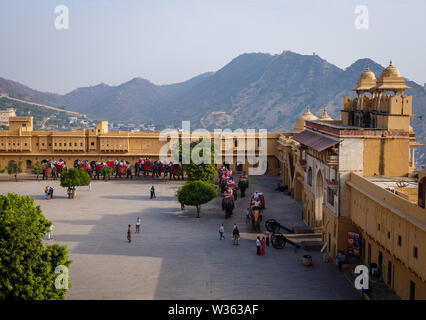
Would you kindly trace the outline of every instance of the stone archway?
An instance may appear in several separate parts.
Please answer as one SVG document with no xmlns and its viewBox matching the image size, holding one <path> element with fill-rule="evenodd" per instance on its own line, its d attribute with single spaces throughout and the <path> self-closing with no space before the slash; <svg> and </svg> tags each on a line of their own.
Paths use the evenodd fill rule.
<svg viewBox="0 0 426 320">
<path fill-rule="evenodd" d="M 324 187 L 323 176 L 321 170 L 319 170 L 316 177 L 315 192 L 315 227 L 322 227 L 323 217 L 323 213 L 324 191 Z"/>
</svg>

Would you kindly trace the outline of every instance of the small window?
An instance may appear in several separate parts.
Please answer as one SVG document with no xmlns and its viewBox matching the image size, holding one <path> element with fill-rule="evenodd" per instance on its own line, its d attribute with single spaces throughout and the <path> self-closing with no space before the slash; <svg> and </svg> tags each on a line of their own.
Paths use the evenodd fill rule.
<svg viewBox="0 0 426 320">
<path fill-rule="evenodd" d="M 74 143 L 74 146 L 77 147 L 77 143 Z"/>
<path fill-rule="evenodd" d="M 57 143 L 54 143 L 55 148 L 57 145 Z"/>
<path fill-rule="evenodd" d="M 49 143 L 50 148 L 52 145 L 52 143 Z"/>
<path fill-rule="evenodd" d="M 378 231 L 382 230 L 381 229 L 381 227 L 379 223 L 378 225 Z"/>
<path fill-rule="evenodd" d="M 234 142 L 234 146 L 237 147 L 238 147 L 238 140 L 235 140 Z"/>
<path fill-rule="evenodd" d="M 387 234 L 387 238 L 390 239 L 391 237 L 391 235 L 389 231 Z"/>
<path fill-rule="evenodd" d="M 91 142 L 91 146 L 94 146 L 96 144 L 93 142 Z"/>
<path fill-rule="evenodd" d="M 83 143 L 80 143 L 81 148 L 83 145 Z"/>
<path fill-rule="evenodd" d="M 62 143 L 59 143 L 59 146 L 62 146 Z"/>
<path fill-rule="evenodd" d="M 401 246 L 402 244 L 402 239 L 400 235 L 398 235 L 398 245 Z"/>
<path fill-rule="evenodd" d="M 69 146 L 72 146 L 72 144 L 73 143 L 69 142 Z"/>
<path fill-rule="evenodd" d="M 416 247 L 414 247 L 414 251 L 413 254 L 414 258 L 416 258 L 417 260 L 418 256 L 418 248 Z"/>
<path fill-rule="evenodd" d="M 23 122 L 22 127 L 26 127 L 26 124 L 24 123 Z"/>
</svg>

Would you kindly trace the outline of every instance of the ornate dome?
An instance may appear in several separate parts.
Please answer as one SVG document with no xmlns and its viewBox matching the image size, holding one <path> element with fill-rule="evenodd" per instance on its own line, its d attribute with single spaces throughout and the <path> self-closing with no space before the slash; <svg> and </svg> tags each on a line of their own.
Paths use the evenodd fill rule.
<svg viewBox="0 0 426 320">
<path fill-rule="evenodd" d="M 333 120 L 328 114 L 326 110 L 326 106 L 324 106 L 324 110 L 323 113 L 319 119 L 320 120 Z"/>
<path fill-rule="evenodd" d="M 315 115 L 310 112 L 310 109 L 308 105 L 307 109 L 306 113 L 305 113 L 297 119 L 294 128 L 294 132 L 300 132 L 304 130 L 305 126 L 305 121 L 310 120 L 316 120 L 318 119 Z"/>
<path fill-rule="evenodd" d="M 396 67 L 392 65 L 392 61 L 391 60 L 389 66 L 385 69 L 383 71 L 381 75 L 377 81 L 377 85 L 372 89 L 382 90 L 397 91 L 408 89 L 410 89 L 410 87 L 406 86 L 405 80 L 401 75 L 399 71 Z"/>
<path fill-rule="evenodd" d="M 357 87 L 353 90 L 358 91 L 367 91 L 371 89 L 372 87 L 376 86 L 376 78 L 374 73 L 370 70 L 368 66 L 367 66 L 360 76 L 359 80 L 357 82 Z"/>
</svg>

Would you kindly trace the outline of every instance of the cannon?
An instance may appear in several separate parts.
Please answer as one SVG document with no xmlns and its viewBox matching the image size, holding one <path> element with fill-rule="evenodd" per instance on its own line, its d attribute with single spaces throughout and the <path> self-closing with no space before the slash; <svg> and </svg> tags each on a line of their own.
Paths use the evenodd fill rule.
<svg viewBox="0 0 426 320">
<path fill-rule="evenodd" d="M 265 223 L 265 227 L 269 232 L 274 233 L 279 233 L 280 229 L 284 229 L 285 230 L 289 233 L 294 233 L 293 229 L 290 229 L 284 226 L 279 223 L 274 219 L 268 219 Z"/>
<path fill-rule="evenodd" d="M 300 248 L 300 245 L 297 244 L 285 237 L 284 234 L 277 232 L 278 233 L 273 233 L 271 236 L 271 240 L 272 246 L 276 249 L 281 249 L 285 247 L 286 243 L 288 243 L 296 247 L 296 248 Z"/>
<path fill-rule="evenodd" d="M 294 233 L 293 230 L 286 227 L 277 222 L 275 219 L 268 219 L 265 223 L 265 227 L 268 231 L 272 233 L 271 237 L 271 241 L 272 245 L 275 249 L 281 249 L 285 247 L 286 243 L 288 243 L 296 247 L 296 248 L 300 248 L 300 245 L 297 244 L 287 238 L 284 234 L 280 232 L 280 229 L 283 229 L 289 233 Z"/>
</svg>

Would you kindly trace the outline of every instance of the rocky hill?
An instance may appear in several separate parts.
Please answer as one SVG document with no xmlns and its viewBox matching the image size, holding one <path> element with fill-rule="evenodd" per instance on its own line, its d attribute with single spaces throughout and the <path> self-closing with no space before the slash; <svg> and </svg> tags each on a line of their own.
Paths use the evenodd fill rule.
<svg viewBox="0 0 426 320">
<path fill-rule="evenodd" d="M 100 85 L 77 89 L 65 95 L 38 92 L 15 82 L 0 78 L 0 91 L 15 97 L 35 102 L 44 103 L 83 113 L 92 114 L 111 119 L 125 121 L 131 119 L 176 126 L 180 126 L 182 120 L 191 120 L 192 129 L 201 127 L 212 129 L 217 127 L 244 128 L 265 128 L 269 130 L 291 131 L 295 121 L 310 105 L 312 112 L 319 115 L 326 104 L 332 118 L 340 118 L 343 95 L 354 96 L 352 91 L 360 74 L 368 64 L 378 78 L 384 67 L 369 59 L 359 59 L 344 70 L 315 55 L 302 55 L 289 51 L 285 51 L 278 55 L 259 53 L 244 54 L 237 57 L 218 71 L 203 74 L 181 83 L 159 86 L 139 77 L 117 86 Z M 425 143 L 426 127 L 425 121 L 426 95 L 425 88 L 411 81 L 406 83 L 414 89 L 409 91 L 413 98 L 415 118 L 412 123 L 420 142 Z"/>
</svg>

